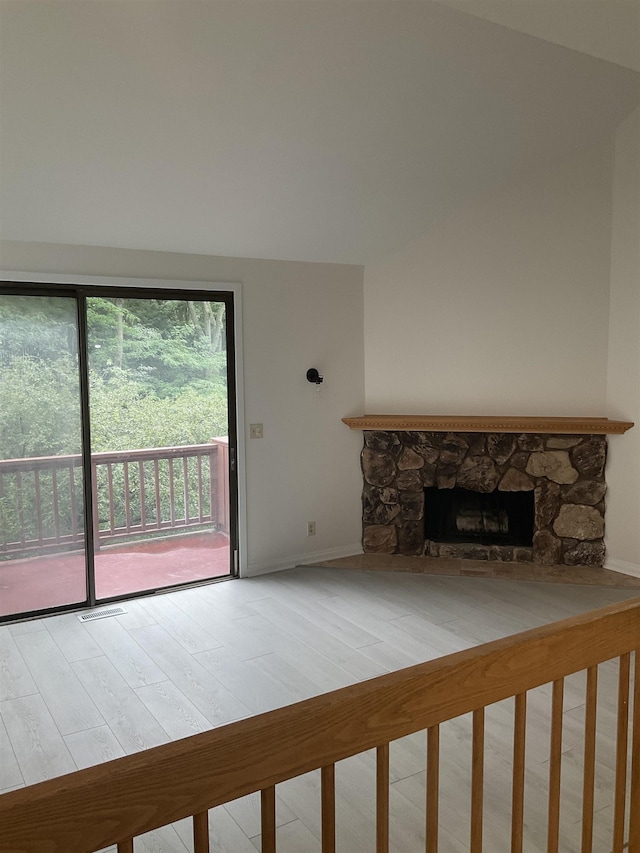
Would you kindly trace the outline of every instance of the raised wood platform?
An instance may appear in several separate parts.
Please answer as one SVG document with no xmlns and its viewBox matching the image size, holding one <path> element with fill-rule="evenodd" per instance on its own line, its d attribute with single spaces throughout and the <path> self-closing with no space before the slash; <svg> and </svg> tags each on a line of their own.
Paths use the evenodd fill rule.
<svg viewBox="0 0 640 853">
<path fill-rule="evenodd" d="M 635 425 L 633 422 L 621 421 L 595 417 L 519 417 L 427 415 L 374 415 L 342 418 L 343 422 L 352 430 L 454 432 L 534 433 L 573 434 L 622 434 Z"/>
<path fill-rule="evenodd" d="M 512 581 L 611 587 L 620 588 L 640 589 L 640 578 L 600 567 L 556 565 L 549 566 L 533 563 L 522 563 L 438 557 L 394 555 L 375 553 L 365 553 L 314 563 L 314 566 L 323 568 L 406 573 L 456 577 L 470 577 Z"/>
</svg>

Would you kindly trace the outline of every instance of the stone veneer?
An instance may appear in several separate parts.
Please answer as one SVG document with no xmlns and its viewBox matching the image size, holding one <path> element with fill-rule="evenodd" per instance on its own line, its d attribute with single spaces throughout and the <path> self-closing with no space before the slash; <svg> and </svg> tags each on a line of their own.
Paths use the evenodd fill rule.
<svg viewBox="0 0 640 853">
<path fill-rule="evenodd" d="M 363 499 L 363 548 L 365 552 L 456 557 L 556 564 L 602 566 L 604 561 L 605 468 L 607 443 L 605 435 L 562 435 L 494 433 L 450 433 L 407 431 L 365 431 L 361 457 L 364 480 Z M 533 547 L 437 543 L 425 540 L 424 489 L 433 486 L 445 489 L 457 486 L 477 492 L 508 491 L 533 491 L 535 508 Z"/>
</svg>

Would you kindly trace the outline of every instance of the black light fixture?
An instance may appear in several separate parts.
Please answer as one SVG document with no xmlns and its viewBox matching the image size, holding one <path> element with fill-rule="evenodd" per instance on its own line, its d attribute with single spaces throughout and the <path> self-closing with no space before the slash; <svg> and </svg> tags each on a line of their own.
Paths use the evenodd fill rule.
<svg viewBox="0 0 640 853">
<path fill-rule="evenodd" d="M 314 384 L 319 385 L 323 382 L 323 377 L 316 368 L 309 368 L 306 373 L 306 377 L 309 382 Z"/>
</svg>

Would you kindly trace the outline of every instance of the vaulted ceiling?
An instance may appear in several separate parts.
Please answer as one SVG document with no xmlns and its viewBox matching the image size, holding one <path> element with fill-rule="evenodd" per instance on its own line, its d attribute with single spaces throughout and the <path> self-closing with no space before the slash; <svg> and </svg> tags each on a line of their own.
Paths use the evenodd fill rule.
<svg viewBox="0 0 640 853">
<path fill-rule="evenodd" d="M 558 24 L 539 2 L 540 15 L 500 21 L 500 0 L 474 0 L 472 16 L 465 0 L 256 0 L 4 0 L 2 7 L 1 124 L 2 236 L 6 239 L 77 243 L 237 256 L 356 263 L 372 262 L 424 231 L 472 197 L 608 136 L 640 100 L 640 73 L 632 68 L 635 0 L 601 0 L 601 20 L 627 21 L 605 40 L 584 14 L 573 30 L 567 23 L 568 8 L 594 7 L 594 0 L 551 0 L 567 12 Z"/>
<path fill-rule="evenodd" d="M 640 72 L 640 0 L 455 0 L 454 0 L 437 0 L 441 3 L 496 23 L 635 70 Z"/>
</svg>

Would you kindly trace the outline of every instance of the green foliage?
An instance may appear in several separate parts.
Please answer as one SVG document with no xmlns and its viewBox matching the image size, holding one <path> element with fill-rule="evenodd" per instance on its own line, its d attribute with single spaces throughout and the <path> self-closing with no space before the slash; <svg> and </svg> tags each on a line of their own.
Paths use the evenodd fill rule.
<svg viewBox="0 0 640 853">
<path fill-rule="evenodd" d="M 0 364 L 7 366 L 16 359 L 29 358 L 42 362 L 54 361 L 64 354 L 77 357 L 77 321 L 75 300 L 68 298 L 54 298 L 35 296 L 2 296 L 0 300 Z"/>
<path fill-rule="evenodd" d="M 90 364 L 95 371 L 106 378 L 114 371 L 127 370 L 129 376 L 139 379 L 149 391 L 160 397 L 177 396 L 185 387 L 201 380 L 223 386 L 225 381 L 226 357 L 223 347 L 224 305 L 220 303 L 197 302 L 184 300 L 112 299 L 93 297 L 87 300 Z"/>
<path fill-rule="evenodd" d="M 77 453 L 81 450 L 79 389 L 76 361 L 70 356 L 60 356 L 53 360 L 38 359 L 27 356 L 20 356 L 7 363 L 0 363 L 0 383 L 2 402 L 0 409 L 0 459 L 4 459 Z"/>
<path fill-rule="evenodd" d="M 211 437 L 227 434 L 227 409 L 226 398 L 217 384 L 200 383 L 195 387 L 188 387 L 175 397 L 159 398 L 149 394 L 144 384 L 132 378 L 128 371 L 113 369 L 107 379 L 92 371 L 90 380 L 91 390 L 91 433 L 93 450 L 123 450 L 207 443 Z"/>
</svg>

